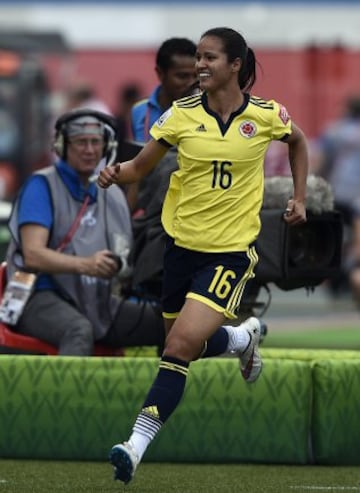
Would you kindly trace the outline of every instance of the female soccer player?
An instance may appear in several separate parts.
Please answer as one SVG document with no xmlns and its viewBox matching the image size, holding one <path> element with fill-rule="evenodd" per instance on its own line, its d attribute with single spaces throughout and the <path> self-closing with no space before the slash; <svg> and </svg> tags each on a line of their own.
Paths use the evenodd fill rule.
<svg viewBox="0 0 360 493">
<path fill-rule="evenodd" d="M 288 144 L 290 164 L 293 178 L 293 197 L 288 201 L 284 218 L 291 225 L 306 221 L 305 197 L 308 166 L 307 144 L 304 134 L 291 120 L 285 107 L 273 100 L 268 101 L 248 94 L 256 79 L 256 61 L 254 53 L 241 34 L 231 28 L 221 27 L 208 30 L 201 36 L 196 55 L 196 70 L 199 80 L 201 93 L 175 101 L 150 129 L 152 138 L 134 159 L 102 170 L 98 179 L 99 186 L 105 188 L 113 184 L 124 184 L 138 181 L 153 169 L 170 147 L 177 146 L 179 170 L 173 173 L 163 207 L 162 222 L 168 236 L 164 260 L 163 299 L 163 313 L 167 337 L 157 376 L 145 400 L 128 441 L 114 446 L 110 453 L 110 460 L 115 469 L 115 478 L 127 483 L 132 478 L 145 450 L 179 403 L 183 394 L 190 363 L 201 355 L 217 336 L 221 325 L 228 319 L 234 319 L 247 281 L 254 276 L 253 270 L 257 262 L 256 239 L 260 230 L 259 216 L 263 197 L 264 176 L 263 163 L 266 150 L 271 140 L 280 140 Z M 240 357 L 243 377 L 250 382 L 256 380 L 261 370 L 261 359 L 258 351 L 259 321 L 253 317 L 248 320 L 249 347 Z"/>
</svg>

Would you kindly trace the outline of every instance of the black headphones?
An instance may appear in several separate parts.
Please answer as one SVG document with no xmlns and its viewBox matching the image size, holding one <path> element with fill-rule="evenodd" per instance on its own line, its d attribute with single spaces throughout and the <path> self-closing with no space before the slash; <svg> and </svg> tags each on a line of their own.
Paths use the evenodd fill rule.
<svg viewBox="0 0 360 493">
<path fill-rule="evenodd" d="M 68 123 L 80 117 L 94 117 L 104 124 L 104 146 L 102 156 L 108 159 L 112 153 L 116 151 L 118 144 L 116 139 L 117 131 L 117 127 L 115 119 L 109 115 L 96 110 L 86 109 L 75 109 L 60 116 L 55 123 L 55 136 L 53 146 L 53 148 L 57 155 L 62 159 L 66 159 L 68 139 L 67 128 Z"/>
</svg>

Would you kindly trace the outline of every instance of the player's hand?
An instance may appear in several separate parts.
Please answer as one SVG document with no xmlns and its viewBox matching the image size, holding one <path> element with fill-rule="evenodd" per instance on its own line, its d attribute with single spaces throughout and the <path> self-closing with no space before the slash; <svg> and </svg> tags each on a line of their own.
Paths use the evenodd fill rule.
<svg viewBox="0 0 360 493">
<path fill-rule="evenodd" d="M 98 185 L 102 188 L 107 188 L 113 184 L 119 183 L 118 182 L 121 170 L 121 166 L 119 162 L 113 166 L 108 166 L 102 169 L 99 174 L 97 181 Z"/>
<path fill-rule="evenodd" d="M 287 204 L 287 206 L 284 215 L 284 221 L 290 225 L 295 225 L 304 223 L 307 219 L 306 216 L 306 208 L 304 202 L 298 200 L 290 199 Z"/>
</svg>

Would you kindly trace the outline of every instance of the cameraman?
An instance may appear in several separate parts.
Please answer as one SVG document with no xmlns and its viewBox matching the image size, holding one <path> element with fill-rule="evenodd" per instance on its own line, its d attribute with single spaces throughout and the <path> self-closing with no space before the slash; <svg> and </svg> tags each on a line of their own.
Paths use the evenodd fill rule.
<svg viewBox="0 0 360 493">
<path fill-rule="evenodd" d="M 108 162 L 112 160 L 116 153 L 115 125 L 111 117 L 100 112 L 84 109 L 70 111 L 58 119 L 55 125 L 54 151 L 59 158 L 54 165 L 34 173 L 24 185 L 14 205 L 9 225 L 12 236 L 7 255 L 8 280 L 17 269 L 38 273 L 34 290 L 14 330 L 20 333 L 35 337 L 57 347 L 60 355 L 92 356 L 94 343 L 98 341 L 113 348 L 128 346 L 162 345 L 164 333 L 162 320 L 149 303 L 137 303 L 114 295 L 112 281 L 119 275 L 126 275 L 127 257 L 132 241 L 131 221 L 125 197 L 119 186 L 107 191 L 98 188 L 92 178 L 99 162 L 104 159 Z"/>
</svg>

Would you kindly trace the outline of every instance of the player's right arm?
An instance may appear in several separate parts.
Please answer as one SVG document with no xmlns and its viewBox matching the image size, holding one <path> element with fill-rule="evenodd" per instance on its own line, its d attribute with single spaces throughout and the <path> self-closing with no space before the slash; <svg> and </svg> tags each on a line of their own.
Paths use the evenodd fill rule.
<svg viewBox="0 0 360 493">
<path fill-rule="evenodd" d="M 97 181 L 98 185 L 103 188 L 107 188 L 113 184 L 126 184 L 138 182 L 148 174 L 157 164 L 166 153 L 169 148 L 155 140 L 150 140 L 135 157 L 131 160 L 120 163 L 117 163 L 113 166 L 106 167 L 101 170 Z"/>
</svg>

